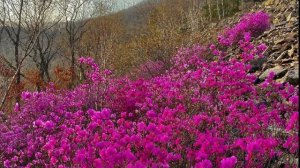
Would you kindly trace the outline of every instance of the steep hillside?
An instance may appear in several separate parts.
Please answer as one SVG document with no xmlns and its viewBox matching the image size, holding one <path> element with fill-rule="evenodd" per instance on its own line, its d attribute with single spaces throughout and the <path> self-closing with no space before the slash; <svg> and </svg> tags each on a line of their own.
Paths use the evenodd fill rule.
<svg viewBox="0 0 300 168">
<path fill-rule="evenodd" d="M 258 83 L 264 80 L 271 71 L 275 72 L 277 81 L 282 82 L 289 82 L 295 85 L 299 85 L 299 47 L 299 41 L 297 37 L 299 33 L 299 2 L 295 0 L 268 0 L 261 3 L 256 3 L 250 8 L 245 9 L 231 17 L 224 19 L 217 23 L 212 23 L 208 25 L 209 29 L 201 32 L 199 42 L 203 44 L 209 43 L 212 37 L 216 38 L 216 37 L 224 27 L 229 27 L 238 22 L 241 17 L 245 12 L 264 11 L 270 15 L 272 25 L 270 29 L 257 38 L 253 39 L 256 44 L 264 42 L 268 47 L 267 51 L 264 53 L 264 57 L 256 60 L 252 62 L 253 67 L 250 72 L 255 73 L 258 77 L 257 81 Z M 233 48 L 228 48 L 234 53 L 239 53 Z M 229 59 L 230 55 L 228 55 Z"/>
<path fill-rule="evenodd" d="M 263 2 L 245 2 L 240 5 L 240 11 L 233 16 L 211 21 L 201 17 L 205 15 L 204 1 L 198 0 L 191 0 L 187 1 L 177 0 L 145 0 L 138 4 L 129 8 L 107 16 L 91 19 L 88 29 L 76 51 L 76 56 L 83 55 L 89 55 L 94 57 L 100 65 L 104 62 L 108 68 L 114 69 L 117 73 L 122 75 L 130 73 L 140 65 L 150 60 L 161 61 L 166 65 L 170 65 L 169 60 L 176 52 L 179 47 L 191 46 L 196 43 L 207 44 L 217 40 L 217 36 L 225 27 L 229 27 L 238 22 L 242 15 L 248 12 L 252 12 L 261 10 L 267 12 L 271 17 L 273 23 L 270 30 L 266 32 L 260 37 L 255 39 L 256 43 L 263 42 L 269 47 L 265 54 L 264 58 L 253 62 L 253 69 L 250 71 L 261 77 L 258 82 L 264 80 L 270 70 L 278 71 L 277 80 L 283 82 L 288 81 L 297 85 L 298 68 L 298 64 L 297 60 L 299 56 L 298 49 L 299 42 L 297 38 L 298 30 L 298 1 L 294 0 L 270 0 Z M 0 46 L 0 51 L 9 61 L 13 60 L 12 46 L 4 33 L 4 39 Z M 53 61 L 53 65 L 65 62 L 65 65 L 70 65 L 67 59 L 63 60 L 61 55 L 69 55 L 61 52 L 59 59 Z M 31 59 L 27 59 L 26 65 L 33 64 Z"/>
</svg>

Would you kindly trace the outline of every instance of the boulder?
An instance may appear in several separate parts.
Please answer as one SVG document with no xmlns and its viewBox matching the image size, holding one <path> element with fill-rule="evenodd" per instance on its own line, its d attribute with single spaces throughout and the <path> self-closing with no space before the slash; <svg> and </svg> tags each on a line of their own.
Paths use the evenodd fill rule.
<svg viewBox="0 0 300 168">
<path fill-rule="evenodd" d="M 297 69 L 289 70 L 287 73 L 286 78 L 286 82 L 288 82 L 293 85 L 299 85 L 299 68 L 295 68 Z"/>
<path fill-rule="evenodd" d="M 265 57 L 261 57 L 263 58 L 258 58 L 253 60 L 253 61 L 250 62 L 251 66 L 251 68 L 249 72 L 250 73 L 252 73 L 262 69 L 263 65 L 267 60 L 267 58 Z"/>
<path fill-rule="evenodd" d="M 279 78 L 285 75 L 287 71 L 287 69 L 285 69 L 281 66 L 278 66 L 271 68 L 264 71 L 259 77 L 260 80 L 262 81 L 266 79 L 272 71 L 273 72 L 275 73 L 275 78 Z"/>
</svg>

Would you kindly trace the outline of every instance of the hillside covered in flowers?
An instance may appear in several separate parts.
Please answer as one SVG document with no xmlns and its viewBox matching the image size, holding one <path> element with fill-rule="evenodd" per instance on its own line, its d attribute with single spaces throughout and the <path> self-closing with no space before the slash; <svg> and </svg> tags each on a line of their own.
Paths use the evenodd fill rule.
<svg viewBox="0 0 300 168">
<path fill-rule="evenodd" d="M 15 105 L 14 111 L 9 115 L 2 113 L 2 120 L 0 124 L 0 167 L 52 167 L 65 168 L 70 167 L 87 168 L 91 167 L 100 168 L 113 168 L 117 167 L 138 168 L 145 168 L 149 167 L 158 168 L 178 167 L 211 168 L 215 167 L 226 168 L 238 168 L 291 167 L 297 167 L 299 155 L 299 140 L 298 136 L 299 124 L 298 88 L 288 83 L 278 83 L 274 80 L 276 73 L 270 72 L 264 81 L 257 82 L 257 75 L 248 73 L 252 67 L 252 61 L 263 57 L 267 47 L 264 43 L 256 44 L 251 41 L 270 29 L 271 25 L 269 15 L 263 12 L 244 14 L 239 23 L 219 34 L 217 42 L 206 45 L 196 45 L 192 47 L 179 49 L 177 53 L 172 59 L 172 66 L 162 74 L 147 78 L 132 79 L 125 77 L 115 77 L 109 69 L 102 71 L 92 58 L 82 57 L 77 61 L 87 69 L 86 75 L 87 79 L 81 84 L 70 90 L 57 89 L 51 84 L 45 91 L 37 92 L 22 92 L 22 102 Z M 236 48 L 237 54 L 228 53 L 228 48 Z"/>
</svg>

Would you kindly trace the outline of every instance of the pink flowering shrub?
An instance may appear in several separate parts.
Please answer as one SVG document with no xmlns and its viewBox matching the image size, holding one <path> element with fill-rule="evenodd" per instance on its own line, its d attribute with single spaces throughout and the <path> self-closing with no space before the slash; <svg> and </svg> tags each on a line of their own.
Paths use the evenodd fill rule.
<svg viewBox="0 0 300 168">
<path fill-rule="evenodd" d="M 269 28 L 270 28 L 270 22 L 268 14 L 267 14 L 263 12 L 257 12 L 255 13 L 251 13 L 244 15 L 241 19 L 239 23 L 232 28 L 225 30 L 224 34 L 219 36 L 219 40 L 220 44 L 225 46 L 229 46 L 235 43 L 239 42 L 239 40 L 243 37 L 246 32 L 250 33 L 252 37 L 257 37 Z"/>
<path fill-rule="evenodd" d="M 163 62 L 161 61 L 155 61 L 149 60 L 142 64 L 135 70 L 133 75 L 138 78 L 142 78 L 147 79 L 155 77 L 161 74 L 165 71 L 165 66 Z"/>
<path fill-rule="evenodd" d="M 255 76 L 248 73 L 250 66 L 248 62 L 262 53 L 265 47 L 261 45 L 255 46 L 249 39 L 250 34 L 245 32 L 239 43 L 241 54 L 227 61 L 220 59 L 226 54 L 226 50 L 217 49 L 214 44 L 209 47 L 197 46 L 181 49 L 173 59 L 173 66 L 163 75 L 147 79 L 131 80 L 127 78 L 114 78 L 108 70 L 101 71 L 91 58 L 80 58 L 80 63 L 84 64 L 90 69 L 87 73 L 87 81 L 72 90 L 55 90 L 52 86 L 43 92 L 23 92 L 22 97 L 23 102 L 15 107 L 15 111 L 6 122 L 0 123 L 0 163 L 5 167 L 81 167 L 109 168 L 120 167 L 134 168 L 159 167 L 184 167 L 207 168 L 218 167 L 222 168 L 245 167 L 274 167 L 280 158 L 288 156 L 291 161 L 299 156 L 298 135 L 299 123 L 298 90 L 288 83 L 284 86 L 273 81 L 273 73 L 262 84 L 254 85 Z M 211 63 L 203 59 L 208 54 L 221 58 Z M 285 166 L 289 167 L 296 166 L 296 162 L 284 162 Z"/>
</svg>

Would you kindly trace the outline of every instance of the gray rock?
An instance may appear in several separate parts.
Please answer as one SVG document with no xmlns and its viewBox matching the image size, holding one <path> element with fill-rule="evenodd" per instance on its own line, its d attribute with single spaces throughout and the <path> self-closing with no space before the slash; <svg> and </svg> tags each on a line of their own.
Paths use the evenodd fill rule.
<svg viewBox="0 0 300 168">
<path fill-rule="evenodd" d="M 268 77 L 271 72 L 274 72 L 275 74 L 275 78 L 279 78 L 285 75 L 287 71 L 287 69 L 284 69 L 284 68 L 280 66 L 276 66 L 276 67 L 271 68 L 264 71 L 259 77 L 259 78 L 262 82 L 264 80 Z"/>
<path fill-rule="evenodd" d="M 252 66 L 249 72 L 250 73 L 252 73 L 262 69 L 263 65 L 267 60 L 267 58 L 265 57 L 261 57 L 263 58 L 258 58 L 253 60 L 253 61 L 250 62 L 251 66 Z"/>
<path fill-rule="evenodd" d="M 299 68 L 297 68 L 293 70 L 289 70 L 287 73 L 286 80 L 286 82 L 288 82 L 293 85 L 299 85 Z"/>
</svg>

